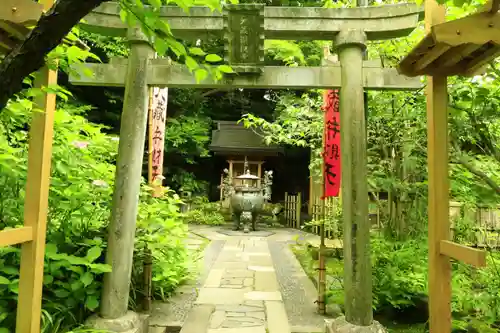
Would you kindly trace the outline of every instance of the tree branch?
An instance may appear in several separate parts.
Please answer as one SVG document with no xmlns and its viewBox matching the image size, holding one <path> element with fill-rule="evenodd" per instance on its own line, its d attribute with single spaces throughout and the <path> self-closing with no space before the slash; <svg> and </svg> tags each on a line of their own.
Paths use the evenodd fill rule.
<svg viewBox="0 0 500 333">
<path fill-rule="evenodd" d="M 42 68 L 45 62 L 45 56 L 57 46 L 61 43 L 63 39 L 79 21 L 91 11 L 107 0 L 58 0 L 55 4 L 49 11 L 42 15 L 34 28 L 23 42 L 15 47 L 3 60 L 0 64 L 0 111 L 5 107 L 8 101 L 12 96 L 21 91 L 23 79 L 32 73 Z"/>
<path fill-rule="evenodd" d="M 470 172 L 482 180 L 493 190 L 499 195 L 500 195 L 500 187 L 496 182 L 483 172 L 479 170 L 478 170 L 463 156 L 457 157 L 457 161 Z"/>
<path fill-rule="evenodd" d="M 467 160 L 467 158 L 460 151 L 458 144 L 454 138 L 451 138 L 452 144 L 455 151 L 456 161 L 464 167 L 470 172 L 483 181 L 494 191 L 500 196 L 500 185 L 499 185 L 485 173 L 475 168 L 475 166 Z"/>
</svg>

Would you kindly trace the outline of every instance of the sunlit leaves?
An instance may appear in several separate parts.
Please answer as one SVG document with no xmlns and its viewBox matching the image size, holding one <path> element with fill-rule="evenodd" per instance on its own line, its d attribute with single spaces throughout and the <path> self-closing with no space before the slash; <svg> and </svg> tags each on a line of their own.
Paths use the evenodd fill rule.
<svg viewBox="0 0 500 333">
<path fill-rule="evenodd" d="M 219 56 L 215 54 L 209 54 L 205 56 L 205 60 L 208 62 L 210 62 L 214 63 L 222 61 L 222 58 Z"/>
<path fill-rule="evenodd" d="M 196 70 L 195 71 L 195 76 L 197 83 L 198 83 L 204 80 L 208 77 L 208 71 L 206 69 L 200 68 Z"/>
<path fill-rule="evenodd" d="M 200 56 L 202 57 L 206 55 L 206 52 L 204 51 L 200 48 L 196 47 L 191 47 L 193 48 L 189 48 L 189 53 L 192 55 L 196 56 Z"/>
</svg>

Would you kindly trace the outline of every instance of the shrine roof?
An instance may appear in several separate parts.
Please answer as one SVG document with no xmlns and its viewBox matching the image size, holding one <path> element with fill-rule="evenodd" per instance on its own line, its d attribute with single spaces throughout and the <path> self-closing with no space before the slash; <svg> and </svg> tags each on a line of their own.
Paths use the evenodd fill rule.
<svg viewBox="0 0 500 333">
<path fill-rule="evenodd" d="M 258 134 L 261 130 L 246 128 L 243 125 L 233 121 L 216 121 L 217 125 L 217 129 L 212 131 L 212 140 L 209 147 L 211 151 L 222 155 L 233 154 L 249 155 L 253 154 L 257 154 L 265 156 L 269 156 L 276 155 L 283 152 L 283 148 L 277 145 L 267 145 L 264 141 L 262 136 Z"/>
</svg>

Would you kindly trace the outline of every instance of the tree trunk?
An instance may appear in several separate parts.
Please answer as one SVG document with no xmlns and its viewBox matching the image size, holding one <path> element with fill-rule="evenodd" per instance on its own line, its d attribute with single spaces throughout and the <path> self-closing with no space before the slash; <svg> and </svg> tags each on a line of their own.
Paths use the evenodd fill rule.
<svg viewBox="0 0 500 333">
<path fill-rule="evenodd" d="M 79 21 L 91 11 L 107 0 L 58 0 L 56 3 L 49 11 L 42 15 L 34 29 L 30 32 L 25 40 L 14 48 L 0 63 L 0 109 L 1 110 L 5 107 L 8 101 L 12 96 L 21 91 L 23 79 L 32 73 L 40 69 L 45 64 L 45 56 L 57 46 L 61 43 L 63 39 Z"/>
</svg>

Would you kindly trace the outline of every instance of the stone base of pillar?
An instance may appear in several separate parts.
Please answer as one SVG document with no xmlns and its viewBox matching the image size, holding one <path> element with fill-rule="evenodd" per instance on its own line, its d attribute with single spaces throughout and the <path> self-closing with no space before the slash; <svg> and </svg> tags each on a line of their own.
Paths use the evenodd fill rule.
<svg viewBox="0 0 500 333">
<path fill-rule="evenodd" d="M 377 321 L 373 321 L 372 325 L 368 326 L 358 326 L 350 323 L 346 321 L 345 316 L 344 316 L 331 320 L 327 320 L 325 324 L 325 333 L 387 333 L 386 329 Z"/>
<path fill-rule="evenodd" d="M 132 311 L 128 311 L 125 315 L 119 318 L 113 319 L 108 319 L 102 318 L 98 315 L 91 316 L 86 322 L 85 326 L 92 329 L 101 330 L 109 332 L 124 333 L 147 333 L 149 324 L 149 315 L 143 314 L 139 314 Z"/>
</svg>

